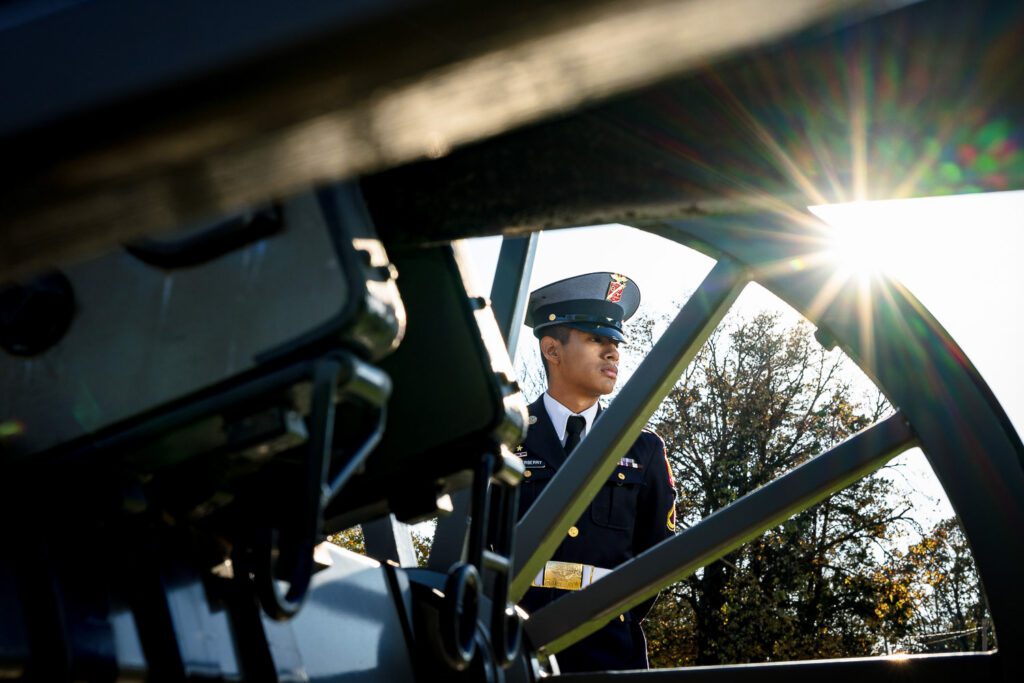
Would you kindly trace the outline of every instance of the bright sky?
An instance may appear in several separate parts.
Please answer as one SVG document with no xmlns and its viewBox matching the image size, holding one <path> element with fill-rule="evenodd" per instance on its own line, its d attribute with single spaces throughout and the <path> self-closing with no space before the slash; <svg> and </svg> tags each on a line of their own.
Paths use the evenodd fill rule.
<svg viewBox="0 0 1024 683">
<path fill-rule="evenodd" d="M 850 257 L 849 267 L 882 269 L 905 284 L 952 335 L 985 378 L 1019 433 L 1024 432 L 1024 356 L 1020 351 L 1024 330 L 1024 269 L 1020 265 L 1024 236 L 1024 191 L 919 199 L 870 202 L 814 207 L 813 212 L 836 229 L 842 251 Z M 553 281 L 581 273 L 604 270 L 624 273 L 637 283 L 642 294 L 642 311 L 674 313 L 683 297 L 694 290 L 713 265 L 713 260 L 678 244 L 625 226 L 601 226 L 542 233 L 530 285 L 531 290 Z M 952 513 L 922 454 L 916 449 L 900 457 L 901 471 L 929 498 L 918 502 L 919 511 L 926 520 Z M 484 292 L 489 291 L 501 238 L 482 238 L 469 243 L 475 271 Z M 758 285 L 748 286 L 735 306 L 745 313 L 767 308 L 784 310 L 787 316 L 799 316 Z M 520 347 L 528 346 L 532 336 L 524 327 Z"/>
<path fill-rule="evenodd" d="M 1024 329 L 1024 268 L 1020 267 L 1024 246 L 1024 191 L 905 200 L 880 201 L 816 207 L 813 212 L 848 236 L 843 241 L 864 265 L 877 265 L 905 284 L 956 340 L 985 379 L 1008 414 L 1018 433 L 1024 433 L 1024 358 L 1020 352 Z"/>
</svg>

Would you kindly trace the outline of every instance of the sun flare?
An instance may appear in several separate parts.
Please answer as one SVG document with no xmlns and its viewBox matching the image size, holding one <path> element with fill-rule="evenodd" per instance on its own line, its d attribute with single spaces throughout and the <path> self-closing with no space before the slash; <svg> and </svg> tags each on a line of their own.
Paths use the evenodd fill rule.
<svg viewBox="0 0 1024 683">
<path fill-rule="evenodd" d="M 884 274 L 904 283 L 913 290 L 915 284 L 944 271 L 970 277 L 970 272 L 987 266 L 983 260 L 958 258 L 958 245 L 970 244 L 975 254 L 986 232 L 980 229 L 996 222 L 1005 222 L 1009 213 L 1019 210 L 1024 191 L 983 194 L 879 201 L 813 206 L 808 208 L 833 229 L 832 245 L 825 256 L 846 276 L 864 278 Z M 1006 247 L 1006 243 L 990 245 L 993 249 Z"/>
</svg>

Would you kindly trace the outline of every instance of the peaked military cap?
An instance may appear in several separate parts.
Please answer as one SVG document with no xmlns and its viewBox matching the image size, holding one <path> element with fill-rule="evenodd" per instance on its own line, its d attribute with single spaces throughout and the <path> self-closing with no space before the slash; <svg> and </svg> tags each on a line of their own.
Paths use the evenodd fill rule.
<svg viewBox="0 0 1024 683">
<path fill-rule="evenodd" d="M 539 338 L 543 336 L 543 329 L 558 325 L 564 325 L 610 338 L 620 342 L 627 341 L 622 329 L 622 323 L 633 315 L 639 306 L 640 294 L 638 287 L 632 280 L 620 274 L 607 272 L 596 272 L 565 279 L 545 286 L 532 292 L 528 303 L 525 324 L 534 329 L 534 335 Z"/>
</svg>

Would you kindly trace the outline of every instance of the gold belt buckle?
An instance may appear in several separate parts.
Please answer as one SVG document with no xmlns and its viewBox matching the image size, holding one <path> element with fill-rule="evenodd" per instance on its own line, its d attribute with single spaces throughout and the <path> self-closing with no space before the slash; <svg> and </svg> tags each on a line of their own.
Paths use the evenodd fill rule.
<svg viewBox="0 0 1024 683">
<path fill-rule="evenodd" d="M 550 561 L 545 565 L 544 580 L 544 587 L 555 588 L 566 590 L 580 590 L 582 586 L 583 570 L 583 565 L 579 563 L 573 563 L 554 561 Z"/>
</svg>

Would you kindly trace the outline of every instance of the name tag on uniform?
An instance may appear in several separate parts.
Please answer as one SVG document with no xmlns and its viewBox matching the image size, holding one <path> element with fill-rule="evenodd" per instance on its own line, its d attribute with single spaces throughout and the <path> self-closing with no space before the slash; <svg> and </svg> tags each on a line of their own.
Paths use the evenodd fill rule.
<svg viewBox="0 0 1024 683">
<path fill-rule="evenodd" d="M 535 459 L 523 458 L 523 463 L 526 468 L 535 469 L 545 468 L 546 464 L 543 460 Z"/>
</svg>

